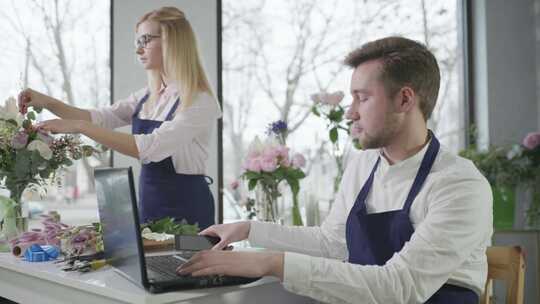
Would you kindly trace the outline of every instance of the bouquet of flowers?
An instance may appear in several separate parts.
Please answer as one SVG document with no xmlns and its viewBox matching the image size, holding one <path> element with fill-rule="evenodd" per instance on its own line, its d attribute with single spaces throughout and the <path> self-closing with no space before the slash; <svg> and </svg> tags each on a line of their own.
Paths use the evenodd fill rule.
<svg viewBox="0 0 540 304">
<path fill-rule="evenodd" d="M 301 168 L 305 165 L 305 158 L 299 153 L 295 154 L 290 157 L 289 148 L 285 145 L 284 140 L 287 129 L 286 123 L 282 121 L 278 121 L 270 124 L 268 132 L 271 136 L 263 143 L 257 136 L 249 146 L 247 156 L 243 166 L 244 172 L 241 177 L 248 181 L 248 188 L 250 191 L 258 187 L 261 195 L 258 199 L 258 203 L 262 204 L 262 210 L 257 210 L 258 218 L 269 221 L 278 221 L 277 208 L 277 199 L 281 194 L 277 186 L 284 180 L 290 187 L 293 197 L 293 204 L 292 211 L 293 225 L 303 225 L 298 202 L 298 195 L 300 187 L 299 180 L 305 177 L 305 175 Z"/>
<path fill-rule="evenodd" d="M 24 116 L 19 113 L 16 100 L 11 96 L 0 109 L 0 187 L 8 189 L 10 193 L 10 199 L 4 197 L 0 199 L 0 218 L 1 228 L 4 238 L 11 238 L 22 231 L 13 231 L 14 226 L 10 221 L 21 217 L 21 197 L 26 188 L 39 188 L 45 185 L 48 181 L 54 179 L 56 170 L 72 165 L 74 160 L 90 156 L 99 151 L 88 145 L 83 145 L 78 137 L 71 135 L 65 135 L 55 138 L 35 127 L 34 122 L 36 118 L 35 112 L 30 111 Z M 19 230 L 26 230 L 26 227 L 15 227 Z"/>
</svg>

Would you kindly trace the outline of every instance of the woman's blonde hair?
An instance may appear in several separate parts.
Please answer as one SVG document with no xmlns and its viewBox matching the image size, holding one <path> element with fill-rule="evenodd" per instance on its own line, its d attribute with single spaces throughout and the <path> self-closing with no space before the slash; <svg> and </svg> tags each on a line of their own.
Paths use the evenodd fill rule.
<svg viewBox="0 0 540 304">
<path fill-rule="evenodd" d="M 182 11 L 175 7 L 161 7 L 142 16 L 135 28 L 137 30 L 140 24 L 146 21 L 153 21 L 159 23 L 161 33 L 163 62 L 163 72 L 169 80 L 175 81 L 181 98 L 181 105 L 180 109 L 184 109 L 190 106 L 193 102 L 195 95 L 201 92 L 206 92 L 213 96 L 211 88 L 200 59 L 195 35 L 189 22 Z M 150 91 L 150 100 L 155 100 L 161 85 L 161 78 L 160 71 L 152 70 L 148 70 L 148 84 Z"/>
</svg>

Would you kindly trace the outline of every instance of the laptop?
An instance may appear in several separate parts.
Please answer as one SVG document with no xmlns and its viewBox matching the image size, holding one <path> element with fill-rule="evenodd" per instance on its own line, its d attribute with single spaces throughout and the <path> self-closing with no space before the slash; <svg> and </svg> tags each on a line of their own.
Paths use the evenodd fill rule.
<svg viewBox="0 0 540 304">
<path fill-rule="evenodd" d="M 132 169 L 131 168 L 115 168 L 95 169 L 95 181 L 100 221 L 102 222 L 105 257 L 109 264 L 113 266 L 117 272 L 152 293 L 157 293 L 175 290 L 213 287 L 251 283 L 259 278 L 250 278 L 227 276 L 216 276 L 194 277 L 188 275 L 181 276 L 176 274 L 176 268 L 186 262 L 189 257 L 185 253 L 171 251 L 159 254 L 153 253 L 145 254 L 142 243 Z"/>
</svg>

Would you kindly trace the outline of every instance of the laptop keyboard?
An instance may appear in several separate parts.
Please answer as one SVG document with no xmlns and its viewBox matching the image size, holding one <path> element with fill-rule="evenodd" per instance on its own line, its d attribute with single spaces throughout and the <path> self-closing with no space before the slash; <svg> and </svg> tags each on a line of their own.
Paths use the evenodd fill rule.
<svg viewBox="0 0 540 304">
<path fill-rule="evenodd" d="M 179 275 L 176 273 L 176 269 L 187 261 L 196 252 L 184 252 L 176 254 L 177 258 L 173 255 L 155 256 L 145 256 L 147 268 L 151 271 L 152 275 L 151 281 L 157 282 L 176 281 L 182 278 L 185 280 L 189 280 L 191 284 L 195 284 L 191 287 L 204 287 L 228 285 L 244 284 L 252 282 L 259 278 L 248 278 L 229 276 L 218 276 L 218 275 L 199 277 L 194 278 L 190 275 Z M 179 256 L 186 260 L 177 257 Z"/>
<path fill-rule="evenodd" d="M 185 263 L 185 261 L 171 255 L 165 256 L 148 256 L 145 258 L 146 260 L 147 267 L 158 275 L 160 279 L 169 280 L 176 279 L 180 276 L 176 273 L 176 269 L 181 265 Z"/>
</svg>

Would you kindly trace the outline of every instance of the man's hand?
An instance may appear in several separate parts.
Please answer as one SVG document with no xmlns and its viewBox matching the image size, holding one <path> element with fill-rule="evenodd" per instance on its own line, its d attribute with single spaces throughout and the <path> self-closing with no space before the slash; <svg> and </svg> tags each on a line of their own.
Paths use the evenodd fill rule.
<svg viewBox="0 0 540 304">
<path fill-rule="evenodd" d="M 250 221 L 245 221 L 236 223 L 215 225 L 211 226 L 204 230 L 199 233 L 201 235 L 205 235 L 218 237 L 222 240 L 211 249 L 218 250 L 223 249 L 233 242 L 241 241 L 248 238 L 250 229 Z"/>
<path fill-rule="evenodd" d="M 189 261 L 177 268 L 177 273 L 184 275 L 191 274 L 192 276 L 223 275 L 249 277 L 274 276 L 283 281 L 284 255 L 282 252 L 244 252 L 232 251 L 210 250 L 206 250 L 197 253 Z"/>
</svg>

